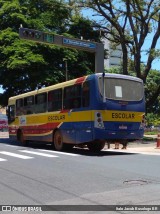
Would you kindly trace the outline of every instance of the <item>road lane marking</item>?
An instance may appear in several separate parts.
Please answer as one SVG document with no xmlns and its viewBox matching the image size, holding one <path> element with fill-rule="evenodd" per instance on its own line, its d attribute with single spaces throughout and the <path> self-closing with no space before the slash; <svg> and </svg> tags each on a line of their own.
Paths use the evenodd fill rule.
<svg viewBox="0 0 160 214">
<path fill-rule="evenodd" d="M 8 161 L 6 159 L 0 158 L 0 161 Z"/>
<path fill-rule="evenodd" d="M 38 152 L 25 150 L 18 150 L 21 152 L 32 154 L 33 154 L 46 157 L 59 157 L 55 155 L 46 154 Z"/>
<path fill-rule="evenodd" d="M 60 152 L 51 150 L 47 150 L 39 149 L 39 151 L 42 151 L 52 153 L 61 154 L 71 156 L 79 156 L 81 155 L 70 153 L 64 152 Z"/>
<path fill-rule="evenodd" d="M 12 148 L 17 147 L 18 147 L 20 146 L 12 145 L 4 145 L 8 147 L 14 147 Z"/>
<path fill-rule="evenodd" d="M 19 158 L 24 159 L 32 159 L 35 157 L 26 156 L 14 153 L 5 151 L 0 151 L 0 154 L 2 154 L 10 156 Z"/>
</svg>

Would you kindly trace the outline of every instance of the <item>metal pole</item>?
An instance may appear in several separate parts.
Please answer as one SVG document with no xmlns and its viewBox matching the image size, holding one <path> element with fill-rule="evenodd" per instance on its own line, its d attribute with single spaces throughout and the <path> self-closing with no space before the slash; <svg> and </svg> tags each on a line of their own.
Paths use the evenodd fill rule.
<svg viewBox="0 0 160 214">
<path fill-rule="evenodd" d="M 68 67 L 67 60 L 65 60 L 65 70 L 66 82 L 68 79 Z"/>
<path fill-rule="evenodd" d="M 100 43 L 97 43 L 97 48 L 95 54 L 95 73 L 103 73 L 104 71 L 104 44 Z"/>
</svg>

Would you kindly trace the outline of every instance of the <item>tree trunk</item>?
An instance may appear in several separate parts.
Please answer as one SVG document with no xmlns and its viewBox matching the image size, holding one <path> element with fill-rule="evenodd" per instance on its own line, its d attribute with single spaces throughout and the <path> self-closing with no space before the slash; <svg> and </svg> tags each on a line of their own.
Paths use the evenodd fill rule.
<svg viewBox="0 0 160 214">
<path fill-rule="evenodd" d="M 143 79 L 143 77 L 141 73 L 141 58 L 140 49 L 139 51 L 137 47 L 137 53 L 134 54 L 134 65 L 135 69 L 134 67 L 137 77 Z"/>
<path fill-rule="evenodd" d="M 124 75 L 128 75 L 128 52 L 125 44 L 120 44 L 122 45 L 123 59 L 123 63 L 122 61 L 123 65 L 123 73 Z"/>
</svg>

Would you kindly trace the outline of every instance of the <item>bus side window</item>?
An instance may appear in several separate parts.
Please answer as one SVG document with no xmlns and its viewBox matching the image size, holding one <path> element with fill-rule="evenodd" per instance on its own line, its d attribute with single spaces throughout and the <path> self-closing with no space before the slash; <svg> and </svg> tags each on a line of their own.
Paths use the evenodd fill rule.
<svg viewBox="0 0 160 214">
<path fill-rule="evenodd" d="M 8 121 L 9 123 L 14 121 L 15 119 L 15 106 L 13 105 L 9 106 L 8 107 L 7 113 L 8 117 Z"/>
<path fill-rule="evenodd" d="M 23 109 L 24 111 L 23 106 L 23 99 L 22 98 L 17 100 L 16 101 L 16 116 L 19 116 L 24 114 L 24 113 Z"/>
<path fill-rule="evenodd" d="M 89 82 L 85 82 L 83 83 L 82 92 L 82 103 L 83 107 L 88 107 L 90 102 L 90 89 Z"/>
<path fill-rule="evenodd" d="M 39 94 L 35 96 L 35 113 L 42 113 L 46 112 L 47 108 L 47 93 L 41 93 L 43 94 Z"/>
<path fill-rule="evenodd" d="M 80 108 L 81 106 L 81 84 L 77 84 L 79 85 L 75 85 L 64 88 L 64 102 L 63 106 L 64 104 L 63 108 L 66 109 Z"/>
<path fill-rule="evenodd" d="M 30 97 L 25 97 L 24 100 L 24 114 L 33 114 L 34 112 L 34 96 L 28 96 Z"/>
<path fill-rule="evenodd" d="M 62 109 L 62 89 L 56 89 L 58 90 L 49 91 L 48 94 L 48 110 L 49 112 L 54 111 L 58 111 Z"/>
</svg>

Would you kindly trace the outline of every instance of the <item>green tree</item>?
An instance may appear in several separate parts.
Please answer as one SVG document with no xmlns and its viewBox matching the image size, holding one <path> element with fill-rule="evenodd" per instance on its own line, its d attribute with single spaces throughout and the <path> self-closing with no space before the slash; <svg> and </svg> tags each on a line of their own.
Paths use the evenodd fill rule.
<svg viewBox="0 0 160 214">
<path fill-rule="evenodd" d="M 160 89 L 159 85 L 160 81 L 160 72 L 159 72 L 155 70 L 151 70 L 148 76 L 147 75 L 147 79 L 145 87 L 146 103 L 146 112 L 148 113 L 159 114 L 160 116 Z"/>
<path fill-rule="evenodd" d="M 146 116 L 146 125 L 150 127 L 151 126 L 160 126 L 160 116 L 159 118 L 160 115 L 152 113 L 148 113 Z"/>
<path fill-rule="evenodd" d="M 18 32 L 21 23 L 25 28 L 31 28 L 44 31 L 58 33 L 58 34 L 65 33 L 77 35 L 73 33 L 73 29 L 75 26 L 72 11 L 70 7 L 62 1 L 54 0 L 18 0 L 8 1 L 0 0 L 0 83 L 5 91 L 0 96 L 1 105 L 6 105 L 9 97 L 45 86 L 60 82 L 65 81 L 65 68 L 63 58 L 67 59 L 70 78 L 78 77 L 89 73 L 93 69 L 94 63 L 94 56 L 92 55 L 80 53 L 77 50 L 67 49 L 53 45 L 48 45 L 35 43 L 35 42 L 20 40 Z M 85 20 L 85 21 L 88 28 L 90 23 Z M 79 22 L 76 23 L 78 26 Z M 92 28 L 90 28 L 91 32 Z"/>
<path fill-rule="evenodd" d="M 159 0 L 121 0 L 117 2 L 116 0 L 79 0 L 75 1 L 73 0 L 69 0 L 73 8 L 73 6 L 87 9 L 92 10 L 93 14 L 97 17 L 97 19 L 94 26 L 102 32 L 104 37 L 122 47 L 123 55 L 123 74 L 129 74 L 128 65 L 129 59 L 133 60 L 132 68 L 137 77 L 142 78 L 145 84 L 153 62 L 159 56 L 159 50 L 156 48 L 158 40 L 160 37 L 160 7 Z M 159 82 L 151 97 L 148 97 L 147 104 L 155 103 L 158 98 L 160 90 L 160 85 Z M 145 66 L 142 67 L 142 54 L 145 54 L 147 59 Z M 149 36 L 150 44 L 148 44 L 146 49 L 144 49 L 145 42 Z"/>
</svg>

